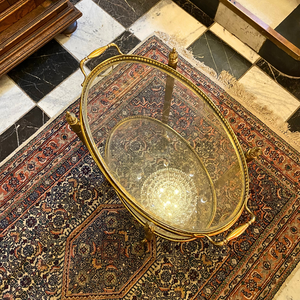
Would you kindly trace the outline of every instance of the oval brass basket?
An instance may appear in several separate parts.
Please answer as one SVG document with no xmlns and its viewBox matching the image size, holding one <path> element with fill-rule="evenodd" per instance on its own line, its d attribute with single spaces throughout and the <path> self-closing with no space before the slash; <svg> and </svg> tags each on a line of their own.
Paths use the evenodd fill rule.
<svg viewBox="0 0 300 300">
<path fill-rule="evenodd" d="M 138 221 L 156 234 L 173 241 L 189 241 L 206 236 L 214 245 L 223 245 L 240 235 L 256 218 L 247 206 L 249 185 L 248 170 L 244 153 L 233 131 L 216 106 L 199 88 L 176 70 L 177 58 L 175 49 L 170 53 L 168 65 L 146 57 L 135 55 L 124 55 L 114 43 L 93 52 L 80 62 L 80 66 L 85 78 L 83 85 L 80 107 L 80 121 L 74 115 L 67 113 L 68 122 L 87 147 L 93 158 L 126 207 Z M 111 46 L 116 47 L 120 55 L 109 58 L 94 68 L 87 77 L 84 71 L 84 64 L 87 60 L 98 56 Z M 237 221 L 244 208 L 251 214 L 251 220 L 232 231 L 225 239 L 216 242 L 211 237 L 228 229 Z M 253 149 L 245 156 L 249 158 L 259 153 L 259 149 Z"/>
</svg>

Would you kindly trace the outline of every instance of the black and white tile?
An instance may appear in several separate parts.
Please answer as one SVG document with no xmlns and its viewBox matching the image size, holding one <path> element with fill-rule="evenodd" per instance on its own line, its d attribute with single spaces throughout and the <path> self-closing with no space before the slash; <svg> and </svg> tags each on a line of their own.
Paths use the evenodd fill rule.
<svg viewBox="0 0 300 300">
<path fill-rule="evenodd" d="M 204 0 L 191 0 L 191 2 L 199 8 L 209 16 L 210 16 L 213 20 L 215 16 L 219 5 L 219 0 L 208 0 L 210 1 Z"/>
<path fill-rule="evenodd" d="M 42 99 L 37 104 L 49 117 L 53 117 L 79 97 L 82 88 L 81 85 L 84 79 L 84 77 L 81 71 L 77 70 L 64 81 Z"/>
<path fill-rule="evenodd" d="M 114 40 L 112 42 L 116 44 L 120 49 L 122 53 L 126 54 L 129 52 L 137 45 L 141 42 L 134 34 L 126 30 L 119 36 Z M 94 58 L 90 60 L 86 63 L 86 66 L 91 70 L 100 63 L 110 57 L 119 54 L 116 48 L 114 47 L 110 48 L 98 57 Z"/>
<path fill-rule="evenodd" d="M 276 115 L 285 121 L 291 116 L 300 105 L 299 99 L 297 99 L 276 82 L 257 67 L 255 65 L 238 81 L 243 84 L 247 91 L 256 96 L 255 102 L 261 106 L 265 106 Z"/>
<path fill-rule="evenodd" d="M 220 1 L 214 18 L 213 19 L 241 40 L 241 41 L 249 46 L 262 57 L 282 72 L 291 76 L 295 76 L 300 77 L 300 63 L 299 59 L 300 47 L 299 32 L 300 34 L 300 2 L 297 0 L 252 0 L 254 1 L 245 0 L 233 1 L 229 0 L 228 2 Z M 298 58 L 293 57 L 286 52 L 294 53 Z"/>
<path fill-rule="evenodd" d="M 18 120 L 5 131 L 0 135 L 0 162 L 16 149 L 29 138 L 41 127 L 50 119 L 39 107 L 36 106 L 23 116 L 23 117 Z"/>
<path fill-rule="evenodd" d="M 72 35 L 68 36 L 61 34 L 56 37 L 56 40 L 76 58 L 80 61 L 94 50 L 100 47 L 105 46 L 121 34 L 126 29 L 110 15 L 102 9 L 94 2 L 91 0 L 82 0 L 75 5 L 82 12 L 83 16 L 78 21 L 78 26 L 76 30 Z"/>
<path fill-rule="evenodd" d="M 30 110 L 35 106 L 35 102 L 23 91 L 19 87 L 13 80 L 6 75 L 5 75 L 0 78 L 0 134 L 2 133 L 7 129 Z"/>
<path fill-rule="evenodd" d="M 192 16 L 201 23 L 207 27 L 211 26 L 214 22 L 214 14 L 212 14 L 213 16 L 213 17 L 212 17 L 205 12 L 205 10 L 201 10 L 197 5 L 192 2 L 194 1 L 190 2 L 189 0 L 173 0 L 174 2 Z M 219 1 L 217 0 L 216 0 L 217 2 Z M 209 1 L 212 2 L 214 1 Z"/>
<path fill-rule="evenodd" d="M 289 1 L 281 0 L 250 0 L 252 1 L 246 0 L 239 0 L 238 2 L 244 7 L 261 20 L 269 26 L 274 29 L 288 16 L 290 15 L 299 4 L 299 0 L 287 0 Z"/>
<path fill-rule="evenodd" d="M 171 0 L 162 0 L 154 6 L 145 14 L 132 25 L 129 29 L 135 36 L 141 40 L 145 39 L 151 34 L 155 31 L 159 31 L 167 33 L 172 37 L 176 39 L 182 46 L 187 47 L 205 31 L 208 28 L 202 24 L 190 15 Z"/>
<path fill-rule="evenodd" d="M 138 0 L 140 1 L 132 0 L 113 0 L 115 1 L 107 0 L 94 0 L 95 4 L 96 3 L 111 16 L 126 28 L 130 26 L 138 19 L 157 3 L 160 1 L 158 0 Z"/>
<path fill-rule="evenodd" d="M 75 71 L 78 69 L 78 63 L 76 59 L 57 42 L 52 40 L 24 61 L 9 72 L 8 75 L 33 101 L 37 102 L 40 100 L 62 82 Z"/>
<path fill-rule="evenodd" d="M 300 102 L 300 77 L 287 76 L 281 72 L 280 72 L 269 63 L 265 60 L 261 58 L 256 63 L 257 67 L 258 67 L 268 75 L 275 81 L 283 87 L 297 98 L 298 98 Z"/>
<path fill-rule="evenodd" d="M 287 6 L 285 14 L 280 18 L 278 18 L 278 26 L 274 27 L 275 31 L 279 33 L 282 37 L 286 39 L 286 43 L 290 43 L 291 47 L 293 47 L 295 52 L 300 52 L 300 42 L 299 38 L 300 30 L 300 2 L 296 0 L 291 0 L 293 1 L 288 2 L 291 6 L 287 5 L 287 1 L 283 1 Z M 296 77 L 300 77 L 300 60 L 293 58 L 270 40 L 267 40 L 262 46 L 259 51 L 259 54 L 266 60 L 279 70 L 285 74 Z M 291 11 L 292 7 L 294 9 Z M 281 18 L 284 16 L 286 18 Z"/>
<path fill-rule="evenodd" d="M 290 127 L 290 131 L 295 132 L 297 131 L 300 132 L 300 106 L 292 115 L 287 121 Z"/>
<path fill-rule="evenodd" d="M 227 44 L 220 38 L 215 35 L 212 31 L 208 30 L 195 41 L 188 49 L 193 53 L 194 57 L 205 64 L 213 69 L 219 74 L 224 70 L 228 72 L 236 78 L 240 78 L 251 66 L 252 64 L 235 50 Z"/>
<path fill-rule="evenodd" d="M 252 63 L 252 64 L 259 60 L 260 56 L 253 50 L 248 46 L 242 42 L 235 36 L 219 24 L 215 22 L 210 28 L 211 33 L 212 32 L 221 39 L 228 45 L 232 48 L 242 56 Z"/>
</svg>

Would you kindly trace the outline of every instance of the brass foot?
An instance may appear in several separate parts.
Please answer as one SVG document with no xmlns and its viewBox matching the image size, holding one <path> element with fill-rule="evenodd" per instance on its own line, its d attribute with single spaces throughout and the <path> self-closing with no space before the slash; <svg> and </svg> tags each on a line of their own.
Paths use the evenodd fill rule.
<svg viewBox="0 0 300 300">
<path fill-rule="evenodd" d="M 75 115 L 74 113 L 67 111 L 66 114 L 66 119 L 67 121 L 74 133 L 78 134 L 77 135 L 83 143 L 85 146 L 86 144 L 81 130 L 81 126 L 79 121 Z"/>
<path fill-rule="evenodd" d="M 145 238 L 140 242 L 144 244 L 145 243 L 152 241 L 154 237 L 154 225 L 152 224 L 146 223 L 144 227 L 145 237 Z"/>
<path fill-rule="evenodd" d="M 262 151 L 260 147 L 254 147 L 245 152 L 245 154 L 246 162 L 248 163 L 255 159 L 259 156 L 262 155 Z"/>
<path fill-rule="evenodd" d="M 173 48 L 171 52 L 169 54 L 168 65 L 174 69 L 176 69 L 178 61 L 178 55 L 175 48 Z"/>
<path fill-rule="evenodd" d="M 74 113 L 67 111 L 66 114 L 66 119 L 68 123 L 71 127 L 78 124 L 80 127 L 79 121 Z"/>
</svg>

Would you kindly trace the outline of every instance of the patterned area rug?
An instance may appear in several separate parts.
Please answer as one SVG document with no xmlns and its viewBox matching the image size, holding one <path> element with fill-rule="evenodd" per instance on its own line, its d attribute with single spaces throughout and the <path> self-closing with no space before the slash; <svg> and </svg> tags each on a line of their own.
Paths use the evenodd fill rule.
<svg viewBox="0 0 300 300">
<path fill-rule="evenodd" d="M 278 289 L 300 260 L 299 232 L 300 224 L 299 195 L 300 169 L 299 154 L 219 87 L 180 56 L 178 70 L 203 90 L 216 104 L 235 132 L 244 150 L 254 146 L 262 147 L 263 155 L 257 160 L 249 164 L 250 190 L 249 207 L 255 213 L 257 220 L 242 236 L 223 247 L 215 247 L 206 239 L 185 243 L 175 243 L 158 237 L 142 247 L 140 243 L 144 236 L 143 229 L 133 218 L 119 201 L 114 191 L 101 173 L 86 149 L 66 123 L 63 113 L 55 119 L 40 133 L 0 168 L 0 199 L 1 207 L 0 230 L 0 287 L 2 299 L 167 299 L 272 299 Z M 166 62 L 170 48 L 155 36 L 142 43 L 134 53 Z M 243 214 L 232 229 L 248 220 L 248 214 Z M 78 113 L 79 108 L 77 100 L 68 110 Z"/>
</svg>

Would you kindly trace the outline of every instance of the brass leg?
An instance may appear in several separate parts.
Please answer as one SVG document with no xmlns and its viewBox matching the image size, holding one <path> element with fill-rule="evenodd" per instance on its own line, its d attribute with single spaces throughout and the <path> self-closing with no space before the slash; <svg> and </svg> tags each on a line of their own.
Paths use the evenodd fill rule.
<svg viewBox="0 0 300 300">
<path fill-rule="evenodd" d="M 146 223 L 144 227 L 145 234 L 145 238 L 140 242 L 144 244 L 145 243 L 152 241 L 154 237 L 154 226 L 152 224 Z"/>
<path fill-rule="evenodd" d="M 178 55 L 175 48 L 173 48 L 169 55 L 168 65 L 174 69 L 176 70 L 178 61 Z"/>
<path fill-rule="evenodd" d="M 66 113 L 66 119 L 71 128 L 77 135 L 83 143 L 85 145 L 87 144 L 85 143 L 81 129 L 80 123 L 75 114 L 68 111 Z"/>
<path fill-rule="evenodd" d="M 63 31 L 62 30 L 62 34 L 69 36 L 70 35 L 77 29 L 77 21 L 75 21 L 75 22 L 71 24 Z"/>
<path fill-rule="evenodd" d="M 255 159 L 259 156 L 262 155 L 262 152 L 260 147 L 254 147 L 252 148 L 247 151 L 246 150 L 245 156 L 247 164 L 248 163 Z"/>
<path fill-rule="evenodd" d="M 162 122 L 166 124 L 168 124 L 169 116 L 170 109 L 172 96 L 174 84 L 174 78 L 168 75 L 167 74 L 166 82 L 166 86 L 165 97 L 162 115 Z M 174 69 L 176 69 L 178 61 L 178 55 L 175 48 L 173 48 L 169 55 L 169 58 L 168 65 Z"/>
</svg>

